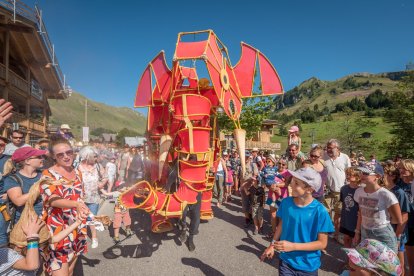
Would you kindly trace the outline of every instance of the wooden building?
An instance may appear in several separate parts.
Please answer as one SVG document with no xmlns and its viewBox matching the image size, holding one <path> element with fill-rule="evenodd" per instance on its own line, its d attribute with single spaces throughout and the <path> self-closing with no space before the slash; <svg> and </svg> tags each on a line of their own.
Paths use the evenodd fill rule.
<svg viewBox="0 0 414 276">
<path fill-rule="evenodd" d="M 51 114 L 48 99 L 66 99 L 69 93 L 64 83 L 65 81 L 54 52 L 54 47 L 50 40 L 38 8 L 32 9 L 19 0 L 15 0 L 15 5 L 9 0 L 0 0 L 0 96 L 11 102 L 14 108 L 13 115 L 2 128 L 0 133 L 4 136 L 9 136 L 12 130 L 18 128 L 26 134 L 26 143 L 32 143 L 38 139 L 47 136 L 48 119 Z"/>
</svg>

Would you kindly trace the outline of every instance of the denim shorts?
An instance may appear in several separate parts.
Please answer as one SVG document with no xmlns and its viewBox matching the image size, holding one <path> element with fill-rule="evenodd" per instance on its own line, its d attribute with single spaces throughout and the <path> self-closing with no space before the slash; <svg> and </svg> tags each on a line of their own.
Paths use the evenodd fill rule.
<svg viewBox="0 0 414 276">
<path fill-rule="evenodd" d="M 99 204 L 95 203 L 85 203 L 93 215 L 97 215 L 98 213 L 99 208 Z"/>
<path fill-rule="evenodd" d="M 385 244 L 396 253 L 398 252 L 398 248 L 397 238 L 393 229 L 391 225 L 389 224 L 386 226 L 381 228 L 373 229 L 366 229 L 363 227 L 361 227 L 361 240 L 368 239 L 374 239 L 379 241 Z"/>
</svg>

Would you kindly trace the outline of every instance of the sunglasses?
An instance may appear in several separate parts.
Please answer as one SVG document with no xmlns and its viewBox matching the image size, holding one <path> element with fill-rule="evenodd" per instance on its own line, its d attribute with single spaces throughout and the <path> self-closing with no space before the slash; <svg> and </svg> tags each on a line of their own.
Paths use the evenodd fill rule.
<svg viewBox="0 0 414 276">
<path fill-rule="evenodd" d="M 23 135 L 22 137 L 16 137 L 12 136 L 12 139 L 23 139 Z"/>
<path fill-rule="evenodd" d="M 65 155 L 69 157 L 72 157 L 73 155 L 73 150 L 68 150 L 68 151 L 60 153 L 57 153 L 55 154 L 58 159 L 62 159 Z"/>
<path fill-rule="evenodd" d="M 315 158 L 320 158 L 320 156 L 316 155 L 312 155 L 311 153 L 310 157 Z"/>
<path fill-rule="evenodd" d="M 28 158 L 29 160 L 36 159 L 44 159 L 44 156 L 42 155 L 38 156 L 36 156 Z"/>
<path fill-rule="evenodd" d="M 278 165 L 285 166 L 288 164 L 282 163 L 278 163 Z"/>
<path fill-rule="evenodd" d="M 289 152 L 295 152 L 297 150 L 289 150 Z"/>
</svg>

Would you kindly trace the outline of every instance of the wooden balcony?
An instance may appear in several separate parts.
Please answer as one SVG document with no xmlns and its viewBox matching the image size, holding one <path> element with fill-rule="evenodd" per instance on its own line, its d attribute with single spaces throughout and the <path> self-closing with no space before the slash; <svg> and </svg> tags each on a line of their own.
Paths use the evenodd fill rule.
<svg viewBox="0 0 414 276">
<path fill-rule="evenodd" d="M 28 130 L 33 130 L 39 132 L 46 133 L 46 127 L 43 121 L 38 119 L 28 118 L 23 114 L 15 112 L 11 112 L 13 113 L 12 117 L 8 120 L 7 119 L 7 123 L 11 124 L 13 123 L 17 123 L 22 127 L 26 128 Z"/>
<path fill-rule="evenodd" d="M 11 86 L 21 91 L 25 94 L 30 94 L 30 87 L 29 82 L 24 79 L 11 70 L 10 69 L 8 73 L 9 75 L 9 80 L 8 80 Z M 6 69 L 5 65 L 0 63 L 0 78 L 4 80 L 6 80 Z"/>
</svg>

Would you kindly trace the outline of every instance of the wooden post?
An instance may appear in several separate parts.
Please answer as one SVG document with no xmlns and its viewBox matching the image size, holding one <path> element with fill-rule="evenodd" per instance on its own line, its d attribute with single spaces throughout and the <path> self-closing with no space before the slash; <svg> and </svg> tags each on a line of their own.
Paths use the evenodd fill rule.
<svg viewBox="0 0 414 276">
<path fill-rule="evenodd" d="M 5 80 L 7 84 L 9 80 L 9 60 L 10 42 L 10 32 L 8 31 L 7 30 L 4 34 L 4 45 L 3 58 L 3 62 L 5 66 Z"/>
</svg>

